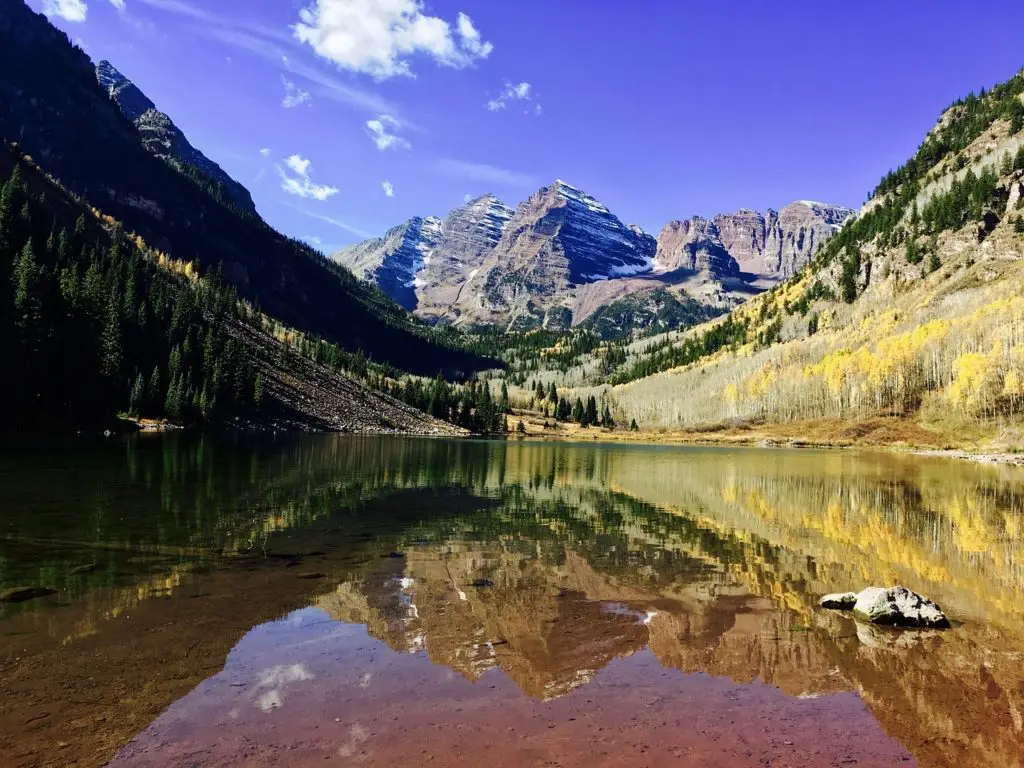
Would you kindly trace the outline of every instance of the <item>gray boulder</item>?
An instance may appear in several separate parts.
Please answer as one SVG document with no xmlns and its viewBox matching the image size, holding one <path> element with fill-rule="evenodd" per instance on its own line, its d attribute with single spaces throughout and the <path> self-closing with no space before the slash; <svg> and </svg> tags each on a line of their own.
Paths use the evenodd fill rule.
<svg viewBox="0 0 1024 768">
<path fill-rule="evenodd" d="M 858 593 L 840 593 L 827 595 L 821 599 L 820 603 L 823 608 L 846 610 L 853 610 L 856 617 L 874 624 L 907 627 L 947 628 L 951 626 L 948 619 L 937 604 L 902 586 L 896 586 L 888 588 L 869 587 Z"/>
</svg>

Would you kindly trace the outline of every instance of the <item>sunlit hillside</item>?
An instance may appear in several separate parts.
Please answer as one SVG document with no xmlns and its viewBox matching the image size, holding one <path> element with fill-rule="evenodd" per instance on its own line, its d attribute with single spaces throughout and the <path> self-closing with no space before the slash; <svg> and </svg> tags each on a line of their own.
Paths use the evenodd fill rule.
<svg viewBox="0 0 1024 768">
<path fill-rule="evenodd" d="M 626 362 L 612 374 L 613 389 L 603 392 L 615 412 L 635 418 L 642 426 L 680 429 L 728 423 L 900 415 L 947 434 L 1001 437 L 1013 444 L 1024 398 L 1024 132 L 1024 75 L 1019 74 L 991 91 L 971 96 L 947 109 L 911 161 L 885 177 L 861 212 L 826 248 L 818 259 L 793 280 L 754 299 L 724 318 L 659 344 L 634 345 Z"/>
</svg>

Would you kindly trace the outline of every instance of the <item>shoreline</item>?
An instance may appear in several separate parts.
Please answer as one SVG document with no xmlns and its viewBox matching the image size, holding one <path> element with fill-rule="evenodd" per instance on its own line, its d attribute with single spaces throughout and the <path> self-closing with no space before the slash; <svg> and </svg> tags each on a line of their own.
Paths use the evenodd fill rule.
<svg viewBox="0 0 1024 768">
<path fill-rule="evenodd" d="M 957 459 L 995 465 L 1024 466 L 1024 451 L 1016 452 L 1004 446 L 984 447 L 975 443 L 953 444 L 942 435 L 925 429 L 916 423 L 897 417 L 879 417 L 870 419 L 848 421 L 830 420 L 735 426 L 696 430 L 660 431 L 642 430 L 635 432 L 620 429 L 590 428 L 561 424 L 556 430 L 546 429 L 539 423 L 527 423 L 526 435 L 510 434 L 510 438 L 542 442 L 596 442 L 621 444 L 782 448 L 797 448 L 827 450 L 861 449 L 910 454 L 925 457 Z M 509 417 L 510 423 L 521 418 L 526 424 L 528 416 L 514 415 Z"/>
</svg>

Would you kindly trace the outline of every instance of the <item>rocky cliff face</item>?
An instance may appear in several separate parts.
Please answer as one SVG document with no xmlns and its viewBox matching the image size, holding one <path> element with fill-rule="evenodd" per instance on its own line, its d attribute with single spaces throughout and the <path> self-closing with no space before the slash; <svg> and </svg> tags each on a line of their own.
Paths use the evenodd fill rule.
<svg viewBox="0 0 1024 768">
<path fill-rule="evenodd" d="M 736 276 L 740 273 L 739 265 L 722 242 L 718 228 L 714 222 L 697 216 L 687 220 L 671 222 L 664 227 L 657 238 L 657 251 L 654 261 L 654 270 L 658 272 L 670 272 L 681 270 L 696 272 L 708 272 L 717 277 Z"/>
<path fill-rule="evenodd" d="M 817 251 L 855 212 L 849 208 L 810 201 L 797 201 L 786 206 L 779 212 L 770 209 L 764 214 L 743 208 L 738 213 L 718 215 L 713 220 L 721 241 L 744 272 L 779 278 L 788 278 L 805 266 Z"/>
<path fill-rule="evenodd" d="M 118 105 L 124 115 L 136 125 L 145 149 L 180 169 L 184 166 L 193 166 L 216 183 L 222 185 L 233 203 L 246 210 L 255 212 L 255 206 L 247 189 L 231 177 L 216 163 L 192 146 L 184 134 L 165 113 L 159 111 L 150 99 L 108 61 L 104 60 L 96 65 L 96 78 L 100 85 Z"/>
<path fill-rule="evenodd" d="M 684 300 L 694 299 L 722 311 L 776 280 L 790 276 L 800 269 L 854 212 L 842 207 L 802 201 L 765 214 L 748 209 L 707 219 L 699 217 L 669 222 L 655 239 L 637 226 L 623 223 L 596 199 L 564 181 L 557 181 L 520 204 L 514 212 L 489 194 L 453 211 L 440 226 L 440 236 L 432 230 L 423 238 L 411 221 L 384 237 L 337 251 L 332 257 L 426 319 L 468 325 L 504 325 L 515 328 L 558 327 L 580 323 L 601 307 L 625 297 L 671 289 Z"/>
<path fill-rule="evenodd" d="M 348 267 L 356 276 L 376 285 L 387 295 L 406 308 L 411 310 L 417 307 L 416 289 L 418 281 L 417 275 L 424 269 L 442 239 L 440 220 L 434 217 L 415 217 L 407 222 L 391 229 L 382 237 L 343 249 L 334 255 L 336 260 Z"/>
</svg>

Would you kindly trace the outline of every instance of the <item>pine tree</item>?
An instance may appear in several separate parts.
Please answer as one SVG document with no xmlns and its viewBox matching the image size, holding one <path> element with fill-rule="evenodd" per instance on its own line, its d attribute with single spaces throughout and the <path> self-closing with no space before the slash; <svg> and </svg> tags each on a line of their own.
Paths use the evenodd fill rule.
<svg viewBox="0 0 1024 768">
<path fill-rule="evenodd" d="M 637 432 L 638 430 L 638 426 L 636 421 L 635 418 L 631 420 L 630 430 L 633 432 Z"/>
<path fill-rule="evenodd" d="M 499 405 L 501 412 L 508 413 L 511 411 L 510 407 L 509 394 L 506 382 L 502 380 Z"/>
<path fill-rule="evenodd" d="M 119 380 L 123 359 L 121 329 L 119 307 L 116 302 L 110 301 L 106 320 L 101 337 L 100 346 L 101 351 L 100 368 L 101 373 L 111 382 L 115 382 Z"/>
<path fill-rule="evenodd" d="M 559 399 L 556 386 L 553 380 L 548 387 L 547 397 L 550 402 L 554 404 L 558 402 Z"/>
<path fill-rule="evenodd" d="M 615 427 L 615 423 L 611 415 L 610 410 L 607 405 L 603 408 L 602 421 L 602 425 L 603 427 L 611 429 Z"/>
<path fill-rule="evenodd" d="M 578 396 L 572 410 L 572 420 L 580 424 L 585 426 L 584 420 L 585 418 L 585 409 L 582 401 Z"/>
<path fill-rule="evenodd" d="M 598 422 L 598 414 L 597 405 L 595 397 L 592 394 L 588 399 L 586 404 L 584 417 L 586 426 L 596 426 Z"/>
<path fill-rule="evenodd" d="M 261 410 L 262 408 L 264 393 L 264 381 L 262 373 L 257 373 L 255 377 L 253 388 L 253 403 L 257 411 Z"/>
<path fill-rule="evenodd" d="M 151 408 L 155 410 L 161 406 L 163 399 L 162 385 L 159 366 L 154 366 L 151 374 L 149 380 L 147 392 L 147 409 Z"/>
<path fill-rule="evenodd" d="M 129 404 L 129 413 L 133 416 L 140 417 L 146 398 L 145 383 L 141 373 L 138 373 L 132 386 Z"/>
</svg>

